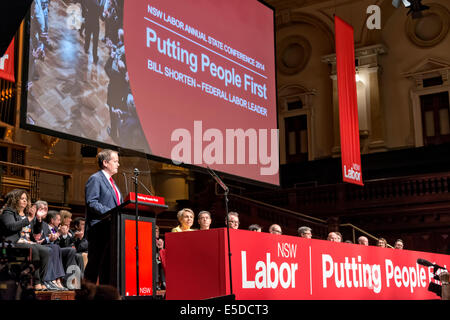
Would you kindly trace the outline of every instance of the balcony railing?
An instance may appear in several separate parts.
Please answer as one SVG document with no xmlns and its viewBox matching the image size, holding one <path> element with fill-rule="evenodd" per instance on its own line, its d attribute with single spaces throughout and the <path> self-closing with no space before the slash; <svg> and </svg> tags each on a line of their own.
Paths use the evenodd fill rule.
<svg viewBox="0 0 450 320">
<path fill-rule="evenodd" d="M 429 174 L 392 178 L 388 178 L 364 181 L 364 186 L 359 186 L 343 183 L 330 185 L 310 186 L 296 188 L 284 189 L 280 191 L 261 192 L 246 194 L 247 197 L 276 205 L 281 207 L 298 210 L 299 209 L 310 214 L 314 212 L 319 214 L 338 213 L 347 209 L 364 209 L 384 206 L 388 205 L 409 204 L 417 204 L 425 202 L 450 201 L 450 172 L 436 174 Z"/>
<path fill-rule="evenodd" d="M 18 188 L 24 189 L 28 191 L 33 202 L 40 199 L 62 204 L 65 208 L 68 204 L 67 198 L 68 194 L 68 182 L 72 175 L 73 174 L 30 166 L 23 165 L 0 161 L 0 194 L 3 199 L 7 193 L 13 189 Z"/>
</svg>

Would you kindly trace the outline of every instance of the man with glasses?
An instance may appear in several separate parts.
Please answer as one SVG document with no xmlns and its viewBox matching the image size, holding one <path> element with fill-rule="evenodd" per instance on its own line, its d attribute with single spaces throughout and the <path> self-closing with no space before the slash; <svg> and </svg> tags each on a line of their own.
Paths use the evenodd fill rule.
<svg viewBox="0 0 450 320">
<path fill-rule="evenodd" d="M 401 239 L 398 239 L 395 241 L 394 248 L 397 249 L 403 250 L 404 246 L 403 241 Z"/>
<path fill-rule="evenodd" d="M 228 213 L 228 224 L 231 229 L 238 229 L 239 227 L 239 214 L 236 212 L 232 211 Z M 226 219 L 225 221 L 225 225 L 227 223 Z"/>
<path fill-rule="evenodd" d="M 306 226 L 303 226 L 298 228 L 298 233 L 300 237 L 311 239 L 312 237 L 312 230 L 311 228 Z"/>
<path fill-rule="evenodd" d="M 280 235 L 282 234 L 282 230 L 280 226 L 278 224 L 274 224 L 269 227 L 269 233 L 274 234 Z"/>
<path fill-rule="evenodd" d="M 200 230 L 209 230 L 212 221 L 210 212 L 203 210 L 205 211 L 200 211 L 198 215 L 198 223 L 200 227 Z"/>
</svg>

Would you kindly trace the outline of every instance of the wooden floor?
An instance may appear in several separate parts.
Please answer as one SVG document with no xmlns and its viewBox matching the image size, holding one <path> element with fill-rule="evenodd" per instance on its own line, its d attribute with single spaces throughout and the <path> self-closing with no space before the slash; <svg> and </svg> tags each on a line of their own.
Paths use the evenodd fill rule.
<svg viewBox="0 0 450 320">
<path fill-rule="evenodd" d="M 35 291 L 37 301 L 38 300 L 75 300 L 75 291 Z"/>
<path fill-rule="evenodd" d="M 106 46 L 101 40 L 104 36 L 104 22 L 100 20 L 100 29 L 98 47 L 99 60 L 97 64 L 93 64 L 92 49 L 92 41 L 87 55 L 84 51 L 84 37 L 77 29 L 72 29 L 68 23 L 68 5 L 62 0 L 49 1 L 49 33 L 50 41 L 55 46 L 53 50 L 46 49 L 46 57 L 44 61 L 38 61 L 36 65 L 36 71 L 39 75 L 39 79 L 32 82 L 30 91 L 32 99 L 28 106 L 29 116 L 36 125 L 79 136 L 92 138 L 114 144 L 106 129 L 110 122 L 109 111 L 106 101 L 107 88 L 109 79 L 104 70 L 104 66 L 108 57 L 109 51 Z M 52 14 L 57 11 L 58 15 Z"/>
</svg>

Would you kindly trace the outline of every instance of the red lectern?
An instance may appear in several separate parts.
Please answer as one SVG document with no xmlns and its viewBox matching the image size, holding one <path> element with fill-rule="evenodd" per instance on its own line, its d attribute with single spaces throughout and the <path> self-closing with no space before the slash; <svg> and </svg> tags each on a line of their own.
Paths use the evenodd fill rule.
<svg viewBox="0 0 450 320">
<path fill-rule="evenodd" d="M 130 192 L 125 199 L 123 203 L 107 212 L 102 218 L 100 223 L 105 223 L 109 224 L 110 231 L 111 275 L 110 283 L 118 288 L 120 294 L 124 297 L 136 295 L 136 217 L 135 213 L 136 207 L 136 198 L 134 192 Z M 139 248 L 139 296 L 150 296 L 155 297 L 156 293 L 155 289 L 157 276 L 155 242 L 155 223 L 157 214 L 169 208 L 165 203 L 164 198 L 142 194 L 138 194 L 138 199 L 137 203 L 139 212 L 138 232 L 139 238 L 138 242 Z"/>
</svg>

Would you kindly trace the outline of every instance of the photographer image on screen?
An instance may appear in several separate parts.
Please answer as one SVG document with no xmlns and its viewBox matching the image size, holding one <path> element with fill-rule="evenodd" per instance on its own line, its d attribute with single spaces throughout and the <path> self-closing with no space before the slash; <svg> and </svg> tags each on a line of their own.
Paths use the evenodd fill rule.
<svg viewBox="0 0 450 320">
<path fill-rule="evenodd" d="M 41 22 L 35 14 L 31 14 L 26 118 L 29 128 L 43 128 L 63 137 L 73 137 L 88 142 L 101 143 L 137 151 L 170 161 L 172 152 L 171 135 L 177 129 L 185 128 L 199 120 L 209 127 L 219 129 L 224 137 L 227 129 L 277 130 L 275 71 L 275 48 L 272 10 L 258 1 L 197 1 L 193 3 L 174 1 L 116 0 L 112 7 L 88 16 L 79 2 L 65 5 L 64 1 L 50 1 L 46 18 L 50 27 L 47 33 L 48 42 L 35 42 L 41 30 Z M 260 175 L 260 165 L 239 164 L 235 163 L 212 164 L 213 167 L 231 175 L 275 185 L 279 184 L 278 174 Z M 253 13 L 244 17 L 240 13 L 245 11 Z M 40 51 L 44 58 L 37 56 Z M 48 85 L 51 90 L 43 90 Z"/>
</svg>

